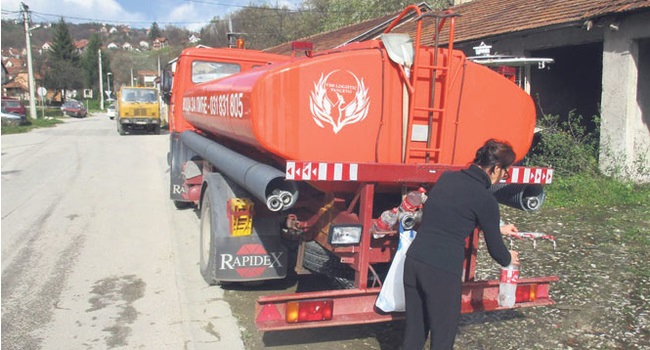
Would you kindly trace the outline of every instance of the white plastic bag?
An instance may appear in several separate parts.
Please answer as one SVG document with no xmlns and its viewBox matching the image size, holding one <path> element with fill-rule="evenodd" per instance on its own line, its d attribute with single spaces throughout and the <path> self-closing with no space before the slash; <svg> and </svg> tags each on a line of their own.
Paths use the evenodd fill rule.
<svg viewBox="0 0 650 350">
<path fill-rule="evenodd" d="M 416 234 L 415 230 L 402 230 L 400 224 L 400 235 L 398 248 L 382 286 L 375 304 L 378 308 L 385 312 L 401 312 L 405 311 L 405 294 L 403 282 L 404 268 L 404 264 L 407 251 Z"/>
</svg>

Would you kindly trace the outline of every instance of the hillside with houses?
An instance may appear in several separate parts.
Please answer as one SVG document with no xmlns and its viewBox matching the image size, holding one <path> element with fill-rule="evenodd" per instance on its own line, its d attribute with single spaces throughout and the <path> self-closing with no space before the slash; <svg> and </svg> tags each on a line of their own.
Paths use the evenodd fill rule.
<svg viewBox="0 0 650 350">
<path fill-rule="evenodd" d="M 90 37 L 96 33 L 101 41 L 102 52 L 115 64 L 110 78 L 104 77 L 106 86 L 110 83 L 114 91 L 124 84 L 152 85 L 157 73 L 161 61 L 163 65 L 184 47 L 195 45 L 200 42 L 200 34 L 176 27 L 168 27 L 159 31 L 160 36 L 152 36 L 149 28 L 132 28 L 127 25 L 112 25 L 96 23 L 67 24 L 77 55 L 82 56 L 88 48 Z M 1 34 L 2 38 L 1 45 L 2 62 L 7 80 L 2 86 L 2 96 L 23 99 L 28 99 L 28 80 L 27 51 L 25 47 L 25 38 L 22 23 L 3 20 Z M 40 23 L 38 30 L 32 31 L 31 42 L 31 51 L 34 70 L 34 78 L 38 87 L 42 77 L 41 71 L 48 53 L 52 48 L 53 42 L 52 23 Z M 47 102 L 54 103 L 60 102 L 61 96 L 48 89 Z M 72 95 L 77 95 L 77 91 L 73 91 Z"/>
</svg>

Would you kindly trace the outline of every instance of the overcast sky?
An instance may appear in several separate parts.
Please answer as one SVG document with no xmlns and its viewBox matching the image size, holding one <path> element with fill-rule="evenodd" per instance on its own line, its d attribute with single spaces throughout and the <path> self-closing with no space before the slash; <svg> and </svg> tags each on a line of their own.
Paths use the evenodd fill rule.
<svg viewBox="0 0 650 350">
<path fill-rule="evenodd" d="M 20 18 L 20 3 L 24 2 L 32 12 L 32 22 L 58 22 L 61 17 L 68 23 L 94 22 L 116 24 L 126 24 L 132 27 L 149 28 L 155 20 L 163 29 L 168 23 L 193 30 L 198 30 L 216 16 L 222 17 L 228 13 L 250 5 L 268 4 L 272 6 L 281 5 L 286 5 L 290 8 L 294 8 L 303 1 L 299 0 L 257 0 L 253 1 L 243 0 L 1 0 L 2 19 Z"/>
</svg>

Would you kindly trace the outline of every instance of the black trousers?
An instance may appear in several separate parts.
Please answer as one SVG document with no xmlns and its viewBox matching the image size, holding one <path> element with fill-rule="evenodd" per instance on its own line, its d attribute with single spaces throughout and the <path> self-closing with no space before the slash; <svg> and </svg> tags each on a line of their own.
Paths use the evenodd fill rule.
<svg viewBox="0 0 650 350">
<path fill-rule="evenodd" d="M 451 350 L 455 341 L 461 309 L 461 289 L 462 285 L 460 277 L 422 263 L 407 256 L 405 263 L 404 279 L 406 306 L 406 321 L 403 345 L 403 350 L 422 350 L 430 331 L 431 333 L 430 350 Z"/>
</svg>

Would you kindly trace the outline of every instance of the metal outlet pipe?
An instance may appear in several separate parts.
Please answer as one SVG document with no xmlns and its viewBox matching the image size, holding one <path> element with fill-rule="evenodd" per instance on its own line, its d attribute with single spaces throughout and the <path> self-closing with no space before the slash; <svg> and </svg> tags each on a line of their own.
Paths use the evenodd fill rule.
<svg viewBox="0 0 650 350">
<path fill-rule="evenodd" d="M 285 173 L 273 167 L 256 161 L 229 149 L 209 139 L 191 131 L 186 131 L 181 134 L 180 141 L 213 165 L 220 171 L 246 190 L 259 200 L 264 203 L 273 211 L 286 210 L 295 204 L 298 196 L 298 190 L 295 182 L 285 180 Z M 286 199 L 288 196 L 290 201 Z"/>
<path fill-rule="evenodd" d="M 543 186 L 538 184 L 500 184 L 498 183 L 491 186 L 489 190 L 493 193 L 499 203 L 518 209 L 526 211 L 535 211 L 541 208 L 545 198 L 545 194 Z"/>
</svg>

